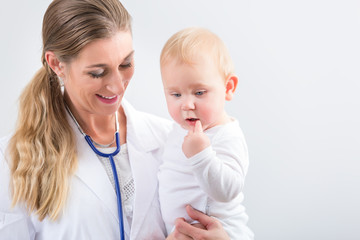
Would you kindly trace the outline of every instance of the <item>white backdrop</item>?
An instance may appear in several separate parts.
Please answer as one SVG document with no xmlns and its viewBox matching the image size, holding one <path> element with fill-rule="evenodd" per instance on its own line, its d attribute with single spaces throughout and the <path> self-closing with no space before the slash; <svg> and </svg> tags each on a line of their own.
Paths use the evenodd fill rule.
<svg viewBox="0 0 360 240">
<path fill-rule="evenodd" d="M 249 225 L 255 231 L 256 239 L 293 240 L 340 240 L 360 239 L 360 195 L 359 191 L 360 181 L 360 81 L 360 2 L 356 0 L 275 0 L 271 1 L 229 0 L 220 1 L 198 0 L 183 0 L 179 1 L 159 0 L 146 1 L 134 0 L 124 0 L 123 3 L 133 17 L 133 25 L 136 65 L 136 72 L 126 95 L 136 108 L 168 118 L 161 85 L 158 60 L 161 49 L 168 37 L 180 29 L 190 26 L 200 26 L 208 28 L 219 35 L 226 43 L 232 55 L 240 81 L 234 100 L 227 105 L 228 112 L 239 119 L 248 142 L 251 163 L 245 186 L 245 204 L 250 217 Z M 25 85 L 40 66 L 42 17 L 50 0 L 27 1 L 22 0 L 3 3 L 0 9 L 0 37 L 1 102 L 0 135 L 9 134 L 13 128 L 17 110 L 17 99 Z"/>
</svg>

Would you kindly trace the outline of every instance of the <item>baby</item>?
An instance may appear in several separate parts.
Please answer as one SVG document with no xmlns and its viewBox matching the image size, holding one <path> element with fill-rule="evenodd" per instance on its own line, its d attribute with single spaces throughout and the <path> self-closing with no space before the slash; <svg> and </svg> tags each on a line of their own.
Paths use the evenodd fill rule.
<svg viewBox="0 0 360 240">
<path fill-rule="evenodd" d="M 219 37 L 206 29 L 198 28 L 187 28 L 175 34 L 168 40 L 163 49 L 160 58 L 161 72 L 168 110 L 171 116 L 176 122 L 164 148 L 163 161 L 159 171 L 159 190 L 161 209 L 168 234 L 173 231 L 175 219 L 180 216 L 191 222 L 185 210 L 185 206 L 189 205 L 219 220 L 231 238 L 244 240 L 253 239 L 253 233 L 247 226 L 248 217 L 242 204 L 244 180 L 248 167 L 248 153 L 244 137 L 237 120 L 227 114 L 224 108 L 225 102 L 232 99 L 239 80 L 234 74 L 233 65 L 227 49 Z"/>
</svg>

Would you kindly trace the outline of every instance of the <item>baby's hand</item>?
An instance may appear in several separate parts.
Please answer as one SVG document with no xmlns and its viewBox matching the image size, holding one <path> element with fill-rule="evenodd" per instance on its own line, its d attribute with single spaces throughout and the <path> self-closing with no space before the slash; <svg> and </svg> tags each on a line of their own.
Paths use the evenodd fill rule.
<svg viewBox="0 0 360 240">
<path fill-rule="evenodd" d="M 182 147 L 182 149 L 186 157 L 189 158 L 200 152 L 209 146 L 210 146 L 210 141 L 209 139 L 203 131 L 202 126 L 200 121 L 198 119 L 195 124 L 194 128 L 189 130 L 187 136 L 185 136 L 184 141 Z"/>
</svg>

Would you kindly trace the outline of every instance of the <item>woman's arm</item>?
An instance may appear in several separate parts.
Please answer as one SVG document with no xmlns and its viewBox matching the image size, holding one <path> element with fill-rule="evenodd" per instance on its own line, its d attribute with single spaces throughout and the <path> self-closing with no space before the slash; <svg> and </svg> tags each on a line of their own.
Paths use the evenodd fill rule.
<svg viewBox="0 0 360 240">
<path fill-rule="evenodd" d="M 214 239 L 219 240 L 230 240 L 228 235 L 218 220 L 192 208 L 189 204 L 186 208 L 188 214 L 192 219 L 200 222 L 203 226 L 203 228 L 199 228 L 199 226 L 194 226 L 188 223 L 182 218 L 178 218 L 175 223 L 175 230 L 168 236 L 167 240 L 182 240 L 201 239 L 210 240 Z"/>
</svg>

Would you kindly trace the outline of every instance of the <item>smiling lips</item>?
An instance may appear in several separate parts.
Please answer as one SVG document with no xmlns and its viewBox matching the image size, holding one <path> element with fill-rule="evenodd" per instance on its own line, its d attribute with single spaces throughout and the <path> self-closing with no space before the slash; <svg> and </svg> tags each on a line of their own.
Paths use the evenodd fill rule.
<svg viewBox="0 0 360 240">
<path fill-rule="evenodd" d="M 98 94 L 96 94 L 97 98 L 102 102 L 108 104 L 112 104 L 116 102 L 118 98 L 118 96 L 116 95 L 109 97 Z"/>
</svg>

